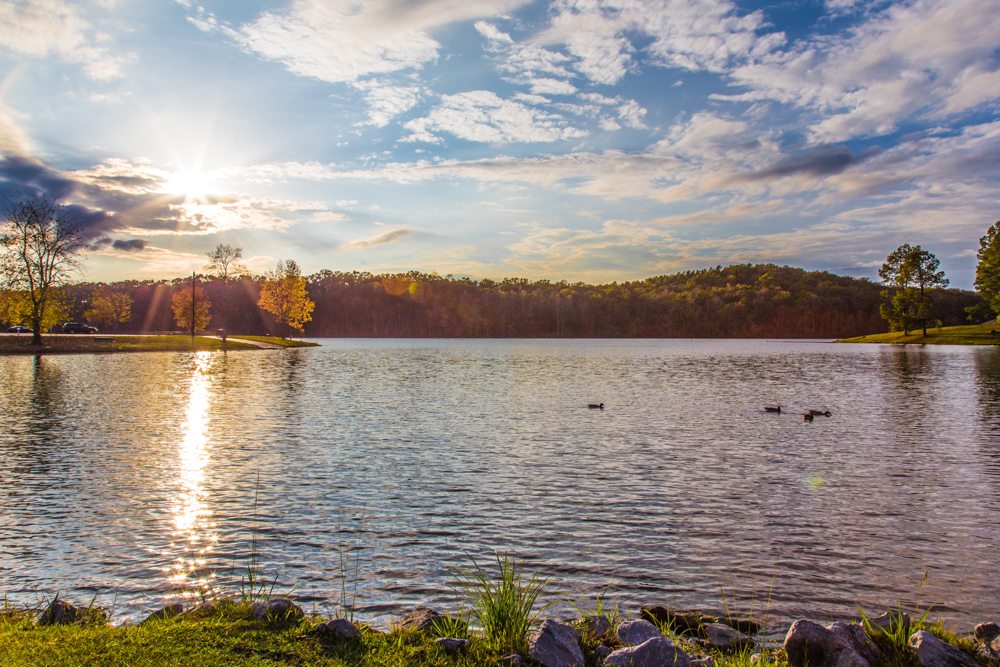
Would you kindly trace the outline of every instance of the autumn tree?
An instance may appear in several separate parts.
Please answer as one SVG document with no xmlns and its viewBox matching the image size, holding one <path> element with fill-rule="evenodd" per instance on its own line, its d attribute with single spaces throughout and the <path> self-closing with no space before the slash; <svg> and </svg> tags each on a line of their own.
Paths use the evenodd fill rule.
<svg viewBox="0 0 1000 667">
<path fill-rule="evenodd" d="M 31 320 L 32 302 L 27 292 L 19 290 L 0 290 L 0 322 L 5 322 L 11 324 L 22 324 Z M 70 302 L 65 293 L 60 289 L 51 289 L 48 295 L 45 310 L 40 323 L 40 330 L 45 331 L 69 318 Z M 32 327 L 36 332 L 39 328 Z"/>
<path fill-rule="evenodd" d="M 939 261 L 932 253 L 917 246 L 903 244 L 889 255 L 886 261 L 878 272 L 885 285 L 896 290 L 887 289 L 881 293 L 890 300 L 888 304 L 882 304 L 880 312 L 894 330 L 902 329 L 908 335 L 910 324 L 920 323 L 925 337 L 927 333 L 927 321 L 930 317 L 931 303 L 929 293 L 930 289 L 947 287 L 949 282 L 945 277 L 944 271 L 939 271 Z"/>
<path fill-rule="evenodd" d="M 192 311 L 194 311 L 194 331 L 201 331 L 207 328 L 210 322 L 210 309 L 211 305 L 203 289 L 198 285 L 192 290 L 191 286 L 185 285 L 174 292 L 171 298 L 171 304 L 175 322 L 180 329 L 187 330 L 192 330 Z M 194 298 L 194 308 L 192 308 L 192 291 Z"/>
<path fill-rule="evenodd" d="M 261 286 L 258 306 L 272 315 L 282 329 L 303 332 L 305 324 L 311 321 L 315 304 L 308 296 L 305 277 L 301 276 L 301 270 L 294 260 L 278 261 L 277 268 L 269 273 Z"/>
<path fill-rule="evenodd" d="M 127 292 L 115 289 L 104 284 L 93 291 L 90 302 L 91 308 L 84 313 L 85 319 L 95 322 L 104 326 L 115 326 L 129 322 L 132 316 L 133 299 Z"/>
<path fill-rule="evenodd" d="M 232 278 L 247 274 L 247 267 L 239 262 L 243 255 L 243 248 L 219 243 L 213 250 L 207 253 L 210 262 L 204 267 L 225 282 Z"/>
<path fill-rule="evenodd" d="M 977 254 L 978 261 L 974 286 L 979 293 L 989 304 L 995 314 L 1000 314 L 1000 221 L 996 221 L 988 230 L 986 234 L 980 239 L 980 248 Z"/>
<path fill-rule="evenodd" d="M 41 331 L 47 320 L 47 313 L 55 290 L 66 281 L 79 267 L 79 254 L 82 244 L 78 227 L 68 219 L 65 208 L 54 201 L 44 198 L 33 198 L 14 203 L 8 209 L 5 222 L 0 229 L 0 287 L 21 294 L 28 302 L 27 317 L 33 331 L 32 345 L 41 345 Z"/>
</svg>

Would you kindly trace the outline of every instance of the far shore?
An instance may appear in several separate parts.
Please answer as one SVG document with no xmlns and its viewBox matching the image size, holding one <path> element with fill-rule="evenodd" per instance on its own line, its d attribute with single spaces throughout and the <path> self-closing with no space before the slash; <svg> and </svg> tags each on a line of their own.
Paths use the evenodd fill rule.
<svg viewBox="0 0 1000 667">
<path fill-rule="evenodd" d="M 875 334 L 841 339 L 836 342 L 845 343 L 864 343 L 910 345 L 1000 345 L 1000 324 L 995 320 L 982 324 L 933 328 L 928 328 L 926 337 L 921 329 L 917 328 L 905 334 L 899 331 L 879 334 Z"/>
<path fill-rule="evenodd" d="M 224 342 L 221 337 L 202 335 L 192 337 L 188 335 L 166 335 L 104 334 L 92 335 L 70 334 L 43 334 L 41 346 L 31 344 L 32 336 L 28 334 L 2 334 L 0 338 L 0 355 L 13 354 L 56 354 L 173 351 L 202 351 L 275 349 L 291 347 L 315 347 L 316 343 L 270 336 L 237 335 L 227 336 Z"/>
</svg>

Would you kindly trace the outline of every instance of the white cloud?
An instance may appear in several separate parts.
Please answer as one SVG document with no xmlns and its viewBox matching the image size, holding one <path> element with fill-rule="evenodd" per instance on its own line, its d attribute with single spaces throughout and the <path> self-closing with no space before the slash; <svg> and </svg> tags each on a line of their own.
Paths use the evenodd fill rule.
<svg viewBox="0 0 1000 667">
<path fill-rule="evenodd" d="M 548 142 L 585 136 L 582 131 L 572 127 L 561 117 L 545 113 L 512 100 L 502 99 L 491 91 L 479 90 L 444 96 L 441 103 L 431 111 L 427 117 L 408 122 L 404 125 L 411 133 L 411 141 L 438 141 L 440 133 L 446 133 L 468 141 L 497 144 L 521 142 Z"/>
<path fill-rule="evenodd" d="M 765 56 L 732 72 L 732 80 L 749 91 L 727 99 L 771 99 L 829 114 L 811 128 L 815 140 L 821 142 L 840 141 L 859 136 L 884 134 L 894 131 L 904 119 L 922 115 L 937 117 L 962 112 L 1000 96 L 999 75 L 995 54 L 1000 45 L 1000 2 L 993 0 L 922 0 L 892 7 L 872 17 L 844 36 L 822 37 L 799 44 L 786 51 Z"/>
<path fill-rule="evenodd" d="M 400 86 L 382 83 L 381 81 L 371 79 L 357 82 L 353 85 L 365 92 L 365 96 L 369 106 L 369 117 L 365 124 L 381 127 L 388 125 L 391 120 L 415 107 L 425 93 L 421 86 L 409 85 Z"/>
<path fill-rule="evenodd" d="M 294 0 L 286 10 L 262 12 L 254 21 L 235 28 L 223 27 L 224 31 L 247 50 L 267 59 L 281 62 L 293 73 L 331 82 L 352 82 L 367 76 L 417 68 L 437 57 L 440 45 L 431 35 L 433 30 L 455 22 L 498 15 L 524 4 L 527 0 L 486 0 L 472 3 L 461 0 L 427 0 L 417 3 L 403 3 L 387 0 L 364 2 L 357 0 Z"/>
<path fill-rule="evenodd" d="M 396 230 L 388 231 L 371 238 L 362 239 L 342 244 L 341 248 L 346 250 L 357 249 L 364 249 L 389 244 L 414 234 L 414 231 L 409 229 L 398 229 Z"/>
<path fill-rule="evenodd" d="M 105 47 L 97 45 L 103 38 L 94 33 L 89 22 L 81 15 L 78 7 L 60 0 L 31 0 L 0 3 L 0 45 L 21 54 L 38 57 L 54 55 L 64 61 L 82 65 L 88 77 L 97 80 L 107 80 L 121 76 L 122 57 L 111 54 Z"/>
</svg>

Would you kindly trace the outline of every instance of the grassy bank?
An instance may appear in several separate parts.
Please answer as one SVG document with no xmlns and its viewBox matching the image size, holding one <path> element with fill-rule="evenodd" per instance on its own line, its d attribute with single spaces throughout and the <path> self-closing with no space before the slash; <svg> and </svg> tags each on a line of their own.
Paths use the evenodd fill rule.
<svg viewBox="0 0 1000 667">
<path fill-rule="evenodd" d="M 31 335 L 0 335 L 0 354 L 34 354 L 39 352 L 49 354 L 160 351 L 199 351 L 259 349 L 263 346 L 272 347 L 307 347 L 316 344 L 268 336 L 237 336 L 228 338 L 224 344 L 221 339 L 206 336 L 166 335 L 43 335 L 41 347 L 31 345 Z"/>
<path fill-rule="evenodd" d="M 852 343 L 909 344 L 962 345 L 1000 345 L 1000 333 L 993 333 L 994 330 L 1000 332 L 1000 324 L 994 321 L 985 324 L 945 327 L 928 329 L 927 336 L 923 336 L 922 330 L 918 330 L 905 335 L 901 332 L 882 333 L 843 339 L 837 342 Z"/>
</svg>

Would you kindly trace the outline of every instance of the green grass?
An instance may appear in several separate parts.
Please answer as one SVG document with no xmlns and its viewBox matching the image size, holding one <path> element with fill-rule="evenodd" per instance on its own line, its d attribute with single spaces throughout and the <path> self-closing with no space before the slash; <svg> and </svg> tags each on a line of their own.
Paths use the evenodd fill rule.
<svg viewBox="0 0 1000 667">
<path fill-rule="evenodd" d="M 364 666 L 427 665 L 456 666 L 493 664 L 502 656 L 482 641 L 475 639 L 465 655 L 450 657 L 426 635 L 419 633 L 390 633 L 365 632 L 361 641 L 337 645 L 327 643 L 313 632 L 317 619 L 307 619 L 287 627 L 279 627 L 251 619 L 247 603 L 224 606 L 217 615 L 206 618 L 175 618 L 153 621 L 138 626 L 102 627 L 76 625 L 47 627 L 38 626 L 30 613 L 22 612 L 0 615 L 0 653 L 4 664 L 46 667 L 82 665 L 119 666 L 199 665 L 208 667 L 226 665 L 360 665 Z"/>
<path fill-rule="evenodd" d="M 1000 345 L 1000 333 L 992 334 L 994 330 L 1000 332 L 1000 324 L 995 321 L 984 324 L 933 328 L 928 328 L 928 335 L 924 337 L 920 328 L 905 335 L 901 332 L 882 333 L 843 339 L 837 342 L 852 343 L 929 344 L 952 345 Z"/>
<path fill-rule="evenodd" d="M 171 335 L 151 335 L 147 336 L 108 334 L 93 335 L 43 335 L 41 348 L 31 345 L 31 335 L 12 335 L 0 336 L 0 354 L 33 354 L 41 352 L 46 354 L 160 351 L 205 351 L 259 349 L 257 345 L 247 342 L 241 342 L 233 338 L 266 343 L 281 347 L 298 347 L 313 346 L 317 344 L 268 336 L 230 336 L 224 344 L 221 339 L 205 336 Z"/>
<path fill-rule="evenodd" d="M 464 590 L 471 605 L 470 616 L 477 622 L 490 646 L 503 652 L 524 652 L 528 634 L 538 615 L 546 606 L 535 609 L 537 599 L 550 580 L 541 578 L 536 573 L 525 579 L 517 565 L 508 555 L 496 555 L 499 578 L 493 580 L 473 558 L 473 570 L 458 572 L 458 584 Z"/>
</svg>

